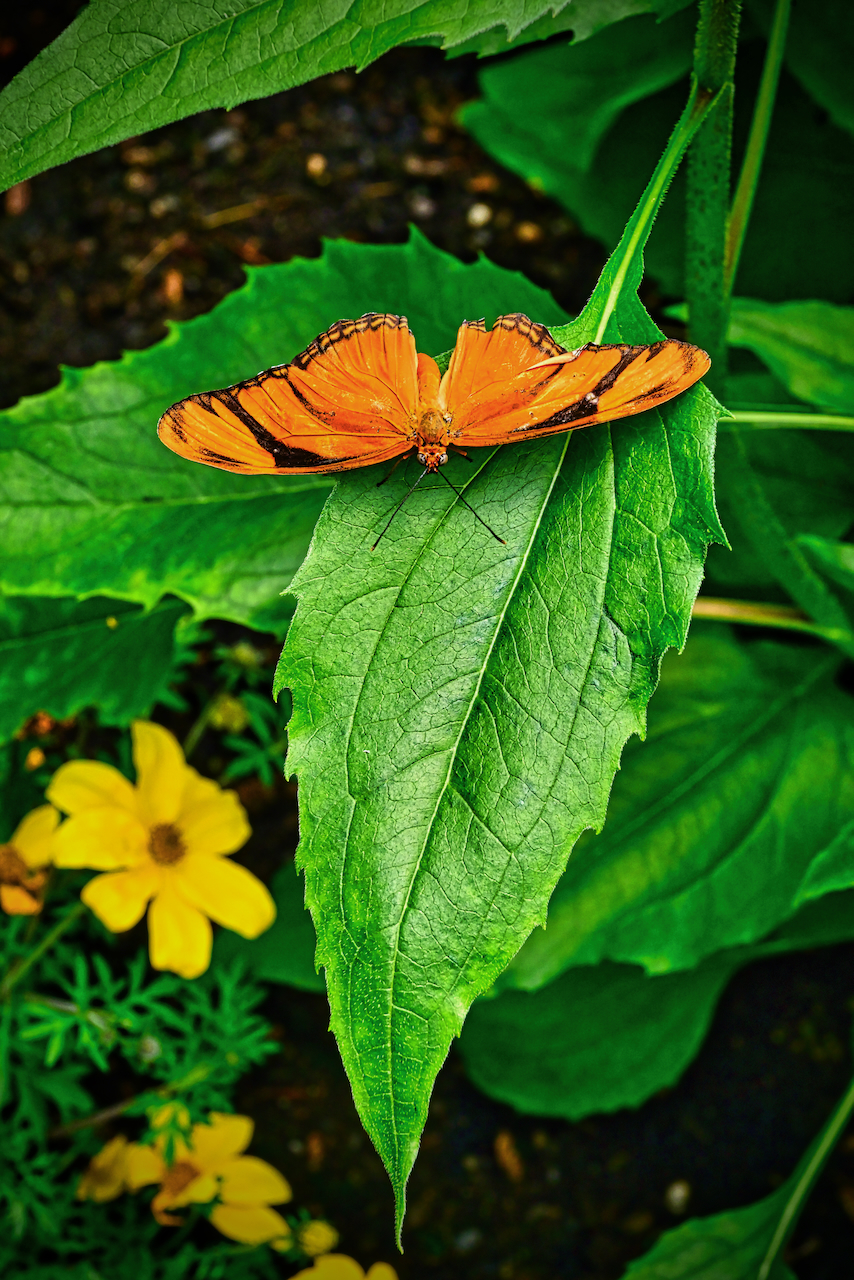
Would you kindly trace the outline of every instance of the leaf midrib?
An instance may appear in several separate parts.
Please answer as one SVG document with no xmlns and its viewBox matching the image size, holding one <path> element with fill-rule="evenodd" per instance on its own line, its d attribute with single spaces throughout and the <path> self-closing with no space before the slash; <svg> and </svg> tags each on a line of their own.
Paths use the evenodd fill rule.
<svg viewBox="0 0 854 1280">
<path fill-rule="evenodd" d="M 46 629 L 24 635 L 0 637 L 0 653 L 30 647 L 34 644 L 41 644 L 46 640 L 74 637 L 85 631 L 103 631 L 106 624 L 106 617 L 102 616 L 77 623 L 69 623 L 59 627 Z M 132 613 L 123 613 L 119 615 L 119 630 L 123 625 L 133 624 L 143 619 L 148 619 L 169 609 L 176 611 L 174 605 L 160 605 L 148 610 L 142 609 Z M 68 599 L 68 597 L 55 597 L 56 600 Z"/>
<path fill-rule="evenodd" d="M 101 514 L 114 515 L 143 510 L 154 511 L 169 507 L 196 506 L 219 503 L 246 502 L 312 492 L 322 492 L 325 488 L 320 483 L 300 488 L 289 488 L 278 491 L 272 489 L 253 494 L 211 495 L 183 498 L 157 498 L 147 501 L 112 503 L 107 500 L 93 497 L 91 502 L 8 502 L 0 505 L 1 510 L 3 505 L 15 512 L 30 510 L 57 510 L 95 512 Z"/>
</svg>

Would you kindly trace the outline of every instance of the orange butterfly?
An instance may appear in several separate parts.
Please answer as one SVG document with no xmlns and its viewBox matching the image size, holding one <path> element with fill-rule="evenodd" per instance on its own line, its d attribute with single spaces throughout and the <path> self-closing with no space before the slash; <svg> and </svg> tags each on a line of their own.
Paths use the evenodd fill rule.
<svg viewBox="0 0 854 1280">
<path fill-rule="evenodd" d="M 343 471 L 416 453 L 426 475 L 448 462 L 448 448 L 491 446 L 540 437 L 638 413 L 669 400 L 698 381 L 710 367 L 709 357 L 700 348 L 675 340 L 661 340 L 650 345 L 590 344 L 569 353 L 555 342 L 546 328 L 520 313 L 499 317 L 488 333 L 483 321 L 462 323 L 447 371 L 442 377 L 434 359 L 417 351 L 405 317 L 370 312 L 358 320 L 339 320 L 289 364 L 278 366 L 229 388 L 190 396 L 168 409 L 157 428 L 164 444 L 185 458 L 235 472 L 304 474 Z"/>
</svg>

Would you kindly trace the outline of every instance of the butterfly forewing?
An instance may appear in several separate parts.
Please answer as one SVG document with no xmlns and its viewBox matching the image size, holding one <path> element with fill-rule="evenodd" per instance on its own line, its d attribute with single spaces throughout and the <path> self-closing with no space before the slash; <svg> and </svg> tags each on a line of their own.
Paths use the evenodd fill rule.
<svg viewBox="0 0 854 1280">
<path fill-rule="evenodd" d="M 192 396 L 171 407 L 162 417 L 157 431 L 170 449 L 189 459 L 233 471 L 250 473 L 301 472 L 331 472 L 391 459 L 408 449 L 417 410 L 417 359 L 414 341 L 404 317 L 371 313 L 358 320 L 339 321 L 317 339 L 290 364 L 276 367 L 227 389 Z"/>
<path fill-rule="evenodd" d="M 470 352 L 481 366 L 480 373 L 469 375 L 469 384 L 476 389 L 464 398 L 456 396 L 457 388 L 448 377 L 447 408 L 453 416 L 455 437 L 461 445 L 493 445 L 533 438 L 636 414 L 672 398 L 701 378 L 711 364 L 706 354 L 696 347 L 674 340 L 663 340 L 650 346 L 589 345 L 573 353 L 558 351 L 531 360 L 515 375 L 508 376 L 509 362 L 499 349 L 504 340 L 500 319 L 488 337 L 494 341 Z M 516 328 L 511 338 L 515 358 L 520 330 Z"/>
</svg>

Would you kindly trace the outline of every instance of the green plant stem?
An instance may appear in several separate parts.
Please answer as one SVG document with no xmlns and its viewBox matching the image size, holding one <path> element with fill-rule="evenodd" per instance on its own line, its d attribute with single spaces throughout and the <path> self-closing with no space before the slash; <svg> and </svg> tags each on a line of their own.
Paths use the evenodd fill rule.
<svg viewBox="0 0 854 1280">
<path fill-rule="evenodd" d="M 719 421 L 718 430 L 734 430 L 743 425 L 751 429 L 782 429 L 789 428 L 813 430 L 854 431 L 854 416 L 777 411 L 741 410 L 730 410 L 729 417 Z"/>
<path fill-rule="evenodd" d="M 202 709 L 199 715 L 187 734 L 183 744 L 183 750 L 185 759 L 189 760 L 196 748 L 207 726 L 214 708 L 223 691 L 219 690 L 210 697 Z"/>
<path fill-rule="evenodd" d="M 621 295 L 629 269 L 639 245 L 645 243 L 656 215 L 686 149 L 714 105 L 715 95 L 705 89 L 693 78 L 688 100 L 642 197 L 631 236 L 620 246 L 621 260 L 613 280 L 593 341 L 598 344 L 604 341 L 608 324 Z"/>
<path fill-rule="evenodd" d="M 102 1109 L 93 1114 L 54 1128 L 48 1135 L 51 1139 L 69 1136 L 86 1128 L 95 1127 L 128 1112 L 147 1094 L 158 1099 L 166 1100 L 202 1081 L 210 1075 L 212 1067 L 202 1062 L 178 1080 L 164 1085 L 157 1089 L 138 1094 Z"/>
<path fill-rule="evenodd" d="M 688 157 L 686 227 L 686 296 L 690 314 L 690 340 L 706 350 L 713 364 L 705 381 L 720 400 L 725 398 L 727 372 L 728 297 L 723 282 L 730 200 L 730 157 L 734 91 L 733 79 L 742 0 L 701 0 L 694 58 L 694 73 L 698 86 L 717 99 L 693 142 Z"/>
<path fill-rule="evenodd" d="M 731 210 L 726 238 L 724 279 L 724 290 L 727 303 L 731 295 L 761 169 L 776 97 L 788 29 L 791 0 L 777 0 L 768 43 L 760 86 L 756 102 L 747 146 Z"/>
<path fill-rule="evenodd" d="M 37 961 L 53 946 L 56 941 L 75 924 L 86 911 L 85 903 L 79 902 L 43 937 L 41 941 L 26 958 L 11 967 L 0 986 L 0 1000 L 8 1000 L 12 991 Z"/>
<path fill-rule="evenodd" d="M 854 1109 L 854 1079 L 837 1105 L 813 1147 L 804 1158 L 800 1170 L 769 1247 L 757 1273 L 757 1280 L 768 1280 L 773 1268 L 796 1224 L 804 1204 Z"/>
</svg>

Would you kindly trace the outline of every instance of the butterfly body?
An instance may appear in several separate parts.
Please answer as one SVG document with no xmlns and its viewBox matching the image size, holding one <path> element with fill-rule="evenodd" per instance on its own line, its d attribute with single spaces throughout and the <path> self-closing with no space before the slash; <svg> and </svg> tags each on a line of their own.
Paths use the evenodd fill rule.
<svg viewBox="0 0 854 1280">
<path fill-rule="evenodd" d="M 431 357 L 417 351 L 405 317 L 371 312 L 357 320 L 339 320 L 293 360 L 226 389 L 193 395 L 169 408 L 157 429 L 165 445 L 186 458 L 231 471 L 254 474 L 335 472 L 393 460 L 414 452 L 427 472 L 435 472 L 447 462 L 451 448 L 491 446 L 531 439 L 636 414 L 672 398 L 701 378 L 711 364 L 705 351 L 669 338 L 647 346 L 608 344 L 568 351 L 556 343 L 547 329 L 521 314 L 501 316 L 488 332 L 483 321 L 463 322 L 445 375 Z"/>
</svg>

